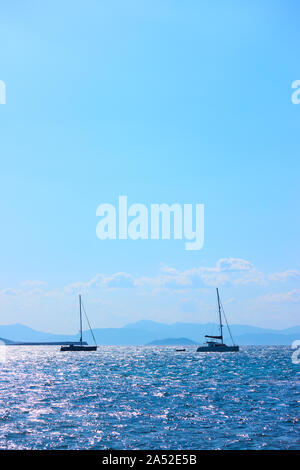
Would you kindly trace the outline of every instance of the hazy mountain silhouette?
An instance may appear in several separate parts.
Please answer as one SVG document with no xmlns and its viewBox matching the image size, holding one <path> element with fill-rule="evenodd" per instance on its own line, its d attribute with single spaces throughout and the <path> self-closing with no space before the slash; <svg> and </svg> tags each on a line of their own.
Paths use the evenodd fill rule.
<svg viewBox="0 0 300 470">
<path fill-rule="evenodd" d="M 197 343 L 193 341 L 186 338 L 163 338 L 165 339 L 155 340 L 145 345 L 147 346 L 166 345 L 174 345 L 187 346 L 196 345 Z"/>
<path fill-rule="evenodd" d="M 142 320 L 134 323 L 128 324 L 121 328 L 99 328 L 93 329 L 98 345 L 143 345 L 157 340 L 177 338 L 186 338 L 198 344 L 205 341 L 204 334 L 214 334 L 218 332 L 218 325 L 211 323 L 202 324 L 198 323 L 183 323 L 179 322 L 171 324 L 167 324 L 146 320 Z M 283 330 L 266 329 L 249 325 L 237 325 L 231 325 L 231 331 L 236 343 L 242 345 L 290 345 L 295 340 L 300 339 L 300 326 L 291 327 Z M 79 335 L 71 335 L 48 333 L 35 330 L 27 326 L 20 324 L 0 326 L 0 338 L 7 338 L 8 341 L 25 342 L 49 342 L 78 341 Z M 83 335 L 84 339 L 90 343 L 92 342 L 90 331 L 85 331 Z M 226 342 L 230 342 L 227 332 L 225 328 L 224 337 Z"/>
</svg>

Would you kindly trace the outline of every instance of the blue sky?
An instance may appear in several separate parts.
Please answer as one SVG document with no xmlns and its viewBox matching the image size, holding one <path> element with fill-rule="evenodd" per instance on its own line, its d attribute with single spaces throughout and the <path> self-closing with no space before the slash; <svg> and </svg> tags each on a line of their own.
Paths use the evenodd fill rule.
<svg viewBox="0 0 300 470">
<path fill-rule="evenodd" d="M 300 79 L 299 52 L 300 33 L 298 26 L 300 8 L 297 1 L 125 1 L 39 1 L 3 3 L 0 24 L 0 79 L 6 82 L 7 104 L 0 105 L 1 217 L 0 324 L 18 322 L 49 331 L 72 331 L 78 291 L 82 291 L 93 324 L 97 326 L 117 326 L 143 318 L 161 321 L 206 321 L 211 319 L 215 303 L 214 286 L 219 285 L 230 321 L 279 328 L 299 324 L 300 279 L 299 218 L 299 151 L 300 107 L 291 103 L 292 81 Z M 100 241 L 96 236 L 96 207 L 105 202 L 116 204 L 119 195 L 128 195 L 129 203 L 205 203 L 205 243 L 202 251 L 185 251 L 183 241 Z"/>
</svg>

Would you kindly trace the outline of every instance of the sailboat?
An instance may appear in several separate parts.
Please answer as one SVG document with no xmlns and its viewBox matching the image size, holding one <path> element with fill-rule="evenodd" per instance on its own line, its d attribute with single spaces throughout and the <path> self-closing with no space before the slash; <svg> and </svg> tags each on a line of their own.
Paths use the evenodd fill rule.
<svg viewBox="0 0 300 470">
<path fill-rule="evenodd" d="M 211 339 L 203 345 L 198 347 L 197 352 L 239 352 L 239 346 L 234 344 L 230 329 L 227 321 L 223 307 L 220 300 L 219 291 L 216 287 L 217 295 L 218 307 L 219 321 L 220 335 L 217 336 L 207 335 L 204 336 Z M 222 313 L 223 313 L 229 333 L 233 344 L 229 346 L 223 343 L 223 330 L 222 317 Z"/>
<path fill-rule="evenodd" d="M 86 313 L 82 303 L 81 295 L 79 295 L 79 305 L 80 327 L 80 338 L 79 345 L 77 341 L 76 344 L 72 344 L 63 346 L 61 346 L 60 351 L 95 351 L 97 350 L 97 346 L 95 338 L 91 327 Z M 89 345 L 85 342 L 83 342 L 82 335 L 82 310 L 84 311 L 90 330 L 95 343 L 95 346 L 91 346 Z"/>
</svg>

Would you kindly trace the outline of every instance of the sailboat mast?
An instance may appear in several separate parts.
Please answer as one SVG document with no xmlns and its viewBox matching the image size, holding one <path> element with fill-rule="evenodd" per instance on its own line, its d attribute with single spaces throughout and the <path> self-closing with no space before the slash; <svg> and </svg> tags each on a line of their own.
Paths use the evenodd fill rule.
<svg viewBox="0 0 300 470">
<path fill-rule="evenodd" d="M 218 305 L 219 318 L 220 328 L 220 334 L 222 342 L 223 344 L 223 327 L 222 323 L 221 308 L 219 294 L 218 288 L 216 288 L 217 293 Z"/>
<path fill-rule="evenodd" d="M 82 345 L 82 315 L 81 300 L 81 296 L 79 293 L 79 304 L 80 320 L 80 342 Z"/>
</svg>

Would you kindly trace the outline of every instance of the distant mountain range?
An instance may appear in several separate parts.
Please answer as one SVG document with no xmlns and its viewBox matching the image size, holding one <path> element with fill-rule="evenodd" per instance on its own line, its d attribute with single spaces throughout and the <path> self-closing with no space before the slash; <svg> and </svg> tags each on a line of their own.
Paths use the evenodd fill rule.
<svg viewBox="0 0 300 470">
<path fill-rule="evenodd" d="M 99 345 L 143 345 L 148 344 L 154 341 L 175 338 L 185 338 L 199 344 L 205 341 L 204 334 L 216 334 L 218 330 L 217 325 L 212 323 L 201 324 L 199 323 L 183 323 L 179 322 L 171 324 L 167 324 L 146 320 L 142 320 L 135 323 L 129 324 L 121 328 L 98 328 L 94 330 L 94 334 Z M 240 325 L 236 324 L 231 326 L 231 331 L 236 343 L 240 345 L 290 345 L 295 340 L 300 339 L 300 325 L 282 330 L 267 329 L 246 325 Z M 0 339 L 5 342 L 66 342 L 78 341 L 79 335 L 68 335 L 47 333 L 38 331 L 21 324 L 14 324 L 0 326 Z M 91 335 L 89 331 L 85 331 L 83 335 L 84 339 L 90 343 L 92 343 Z M 230 342 L 227 332 L 225 328 L 224 337 L 225 342 Z"/>
<path fill-rule="evenodd" d="M 189 346 L 196 345 L 197 343 L 193 341 L 186 338 L 163 338 L 165 339 L 155 340 L 145 345 L 148 346 L 157 346 L 161 345 L 178 346 Z"/>
</svg>

